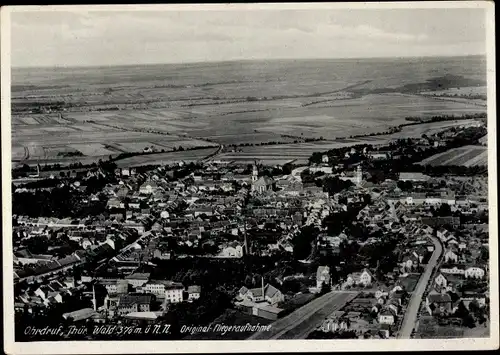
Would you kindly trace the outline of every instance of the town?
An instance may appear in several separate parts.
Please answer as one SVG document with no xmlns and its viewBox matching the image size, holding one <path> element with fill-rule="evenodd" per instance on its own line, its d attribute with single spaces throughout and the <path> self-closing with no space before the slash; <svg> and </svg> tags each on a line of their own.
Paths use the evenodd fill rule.
<svg viewBox="0 0 500 355">
<path fill-rule="evenodd" d="M 94 167 L 66 171 L 37 179 L 39 173 L 13 181 L 13 230 L 16 330 L 17 341 L 54 339 L 52 333 L 26 332 L 26 328 L 87 326 L 88 331 L 60 332 L 68 339 L 266 339 L 405 338 L 489 336 L 489 267 L 488 190 L 486 169 L 475 167 L 418 165 L 422 160 L 450 149 L 476 144 L 487 133 L 484 121 L 470 127 L 457 127 L 419 138 L 398 139 L 386 145 L 356 145 L 312 154 L 308 165 L 297 166 L 292 163 L 268 167 L 257 160 L 246 165 L 214 158 L 196 162 L 174 162 L 170 165 L 117 168 L 113 161 L 101 161 Z M 149 325 L 160 325 L 169 331 L 150 332 L 103 331 L 99 329 L 141 329 Z"/>
</svg>

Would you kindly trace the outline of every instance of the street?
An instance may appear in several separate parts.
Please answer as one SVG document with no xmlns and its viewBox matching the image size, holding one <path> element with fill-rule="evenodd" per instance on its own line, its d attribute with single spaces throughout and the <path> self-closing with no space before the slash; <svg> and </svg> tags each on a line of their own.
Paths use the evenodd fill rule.
<svg viewBox="0 0 500 355">
<path fill-rule="evenodd" d="M 316 327 L 321 324 L 323 320 L 333 312 L 340 309 L 349 301 L 356 297 L 359 292 L 351 292 L 333 291 L 322 296 L 299 308 L 290 314 L 278 320 L 272 324 L 271 331 L 267 332 L 255 333 L 247 339 L 250 340 L 290 339 L 304 339 Z"/>
<path fill-rule="evenodd" d="M 411 298 L 404 316 L 403 322 L 399 331 L 398 338 L 409 339 L 415 326 L 423 295 L 428 285 L 433 272 L 434 267 L 442 254 L 442 245 L 436 237 L 431 237 L 435 247 L 434 251 L 428 263 L 424 273 L 421 276 L 417 285 L 412 293 Z"/>
</svg>

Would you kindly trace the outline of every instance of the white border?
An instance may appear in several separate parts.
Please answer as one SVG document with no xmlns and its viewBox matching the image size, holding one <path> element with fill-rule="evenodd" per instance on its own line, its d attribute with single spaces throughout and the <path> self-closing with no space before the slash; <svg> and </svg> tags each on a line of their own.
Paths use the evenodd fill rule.
<svg viewBox="0 0 500 355">
<path fill-rule="evenodd" d="M 5 352 L 9 354 L 80 354 L 131 353 L 135 354 L 162 353 L 213 352 L 217 353 L 242 352 L 364 351 L 439 350 L 484 350 L 497 349 L 499 345 L 498 265 L 497 182 L 496 147 L 496 115 L 494 3 L 485 1 L 434 2 L 350 3 L 240 4 L 166 5 L 118 5 L 66 6 L 22 6 L 2 7 L 1 12 L 1 103 L 2 155 L 2 222 L 3 230 L 4 330 Z M 76 341 L 15 343 L 13 329 L 14 310 L 12 306 L 13 292 L 13 282 L 11 206 L 11 136 L 10 113 L 10 15 L 11 11 L 65 11 L 74 12 L 87 11 L 185 11 L 216 10 L 220 11 L 243 10 L 247 11 L 270 10 L 347 9 L 395 9 L 408 8 L 421 9 L 444 8 L 484 8 L 486 12 L 487 51 L 488 145 L 491 149 L 488 150 L 490 237 L 490 297 L 491 317 L 490 338 L 468 339 L 406 340 L 365 340 L 361 341 L 343 340 L 328 341 L 314 340 L 198 341 Z"/>
</svg>

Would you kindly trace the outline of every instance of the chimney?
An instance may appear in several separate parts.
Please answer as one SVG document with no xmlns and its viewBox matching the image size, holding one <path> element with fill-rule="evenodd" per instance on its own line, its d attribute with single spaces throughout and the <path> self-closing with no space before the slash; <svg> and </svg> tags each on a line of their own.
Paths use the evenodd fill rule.
<svg viewBox="0 0 500 355">
<path fill-rule="evenodd" d="M 245 254 L 248 255 L 250 254 L 248 247 L 247 235 L 246 222 L 244 224 L 244 240 Z"/>
<path fill-rule="evenodd" d="M 264 287 L 264 281 L 263 274 L 261 280 L 262 294 L 262 296 L 265 300 Z"/>
<path fill-rule="evenodd" d="M 93 303 L 94 311 L 97 311 L 96 297 L 95 292 L 95 284 L 93 284 Z"/>
</svg>

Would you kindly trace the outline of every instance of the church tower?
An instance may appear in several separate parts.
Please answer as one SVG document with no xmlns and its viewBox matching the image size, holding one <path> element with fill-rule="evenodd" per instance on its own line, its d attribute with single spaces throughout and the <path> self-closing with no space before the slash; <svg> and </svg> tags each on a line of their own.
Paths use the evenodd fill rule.
<svg viewBox="0 0 500 355">
<path fill-rule="evenodd" d="M 252 178 L 252 183 L 255 183 L 258 179 L 258 169 L 256 164 L 253 165 Z"/>
<path fill-rule="evenodd" d="M 357 167 L 355 176 L 356 184 L 359 185 L 362 183 L 362 170 L 361 165 L 358 165 Z"/>
</svg>

